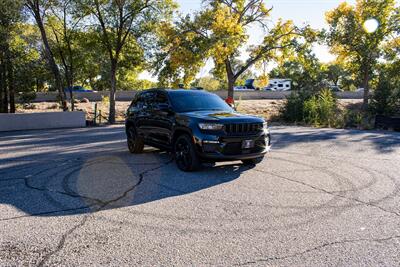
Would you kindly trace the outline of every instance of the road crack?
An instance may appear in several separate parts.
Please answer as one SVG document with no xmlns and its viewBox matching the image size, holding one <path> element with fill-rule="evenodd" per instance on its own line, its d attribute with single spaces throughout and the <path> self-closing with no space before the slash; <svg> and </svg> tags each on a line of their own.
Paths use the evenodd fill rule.
<svg viewBox="0 0 400 267">
<path fill-rule="evenodd" d="M 368 239 L 352 239 L 348 240 L 336 241 L 324 243 L 321 245 L 304 250 L 303 251 L 288 255 L 280 256 L 269 257 L 267 258 L 244 262 L 244 263 L 235 264 L 235 266 L 243 266 L 252 264 L 256 264 L 262 262 L 266 263 L 267 262 L 279 260 L 283 260 L 300 256 L 315 251 L 328 247 L 336 245 L 347 244 L 355 243 L 360 242 L 379 242 L 377 243 L 389 241 L 395 239 L 399 239 L 400 235 L 396 235 L 394 236 L 384 238 Z"/>
<path fill-rule="evenodd" d="M 65 247 L 66 241 L 70 235 L 72 235 L 75 231 L 84 226 L 89 219 L 94 214 L 107 208 L 111 204 L 120 200 L 127 196 L 128 193 L 132 191 L 140 185 L 144 181 L 144 176 L 148 173 L 159 169 L 171 163 L 174 160 L 172 159 L 166 162 L 165 162 L 160 165 L 150 169 L 148 169 L 140 173 L 139 174 L 139 178 L 138 182 L 129 188 L 125 191 L 118 197 L 114 199 L 105 202 L 101 200 L 101 204 L 102 203 L 98 209 L 96 209 L 91 213 L 87 215 L 76 225 L 63 234 L 55 249 L 51 252 L 45 255 L 38 265 L 39 267 L 44 266 L 45 263 L 49 261 L 52 256 L 58 253 Z M 42 189 L 33 188 L 33 189 L 42 190 Z"/>
<path fill-rule="evenodd" d="M 337 197 L 356 202 L 360 204 L 365 205 L 371 207 L 377 208 L 385 212 L 390 213 L 399 217 L 400 217 L 400 213 L 387 209 L 375 204 L 372 202 L 366 202 L 356 198 L 350 197 L 335 193 L 325 189 L 317 187 L 313 185 L 293 179 L 271 172 L 268 172 L 263 170 L 257 169 L 252 169 L 255 171 L 267 174 L 273 175 L 282 179 L 289 181 L 306 186 L 315 190 Z"/>
</svg>

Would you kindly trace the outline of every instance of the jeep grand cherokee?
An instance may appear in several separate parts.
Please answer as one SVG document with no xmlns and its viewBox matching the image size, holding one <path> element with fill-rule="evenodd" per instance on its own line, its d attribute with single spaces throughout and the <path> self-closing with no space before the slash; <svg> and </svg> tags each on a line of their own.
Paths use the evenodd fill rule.
<svg viewBox="0 0 400 267">
<path fill-rule="evenodd" d="M 126 129 L 128 148 L 131 153 L 142 153 L 144 144 L 173 152 L 178 168 L 184 171 L 191 171 L 196 170 L 200 167 L 202 162 L 241 160 L 246 164 L 255 164 L 260 162 L 270 147 L 270 134 L 266 123 L 262 118 L 241 114 L 235 111 L 218 96 L 208 92 L 199 90 L 165 89 L 150 89 L 137 94 L 127 111 Z"/>
</svg>

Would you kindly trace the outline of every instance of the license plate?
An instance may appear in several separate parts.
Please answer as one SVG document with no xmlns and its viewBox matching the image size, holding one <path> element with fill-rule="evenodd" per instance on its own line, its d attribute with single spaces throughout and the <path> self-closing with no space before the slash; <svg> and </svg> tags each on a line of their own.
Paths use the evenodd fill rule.
<svg viewBox="0 0 400 267">
<path fill-rule="evenodd" d="M 242 148 L 245 149 L 253 148 L 254 146 L 254 140 L 245 140 L 243 141 L 242 142 Z"/>
</svg>

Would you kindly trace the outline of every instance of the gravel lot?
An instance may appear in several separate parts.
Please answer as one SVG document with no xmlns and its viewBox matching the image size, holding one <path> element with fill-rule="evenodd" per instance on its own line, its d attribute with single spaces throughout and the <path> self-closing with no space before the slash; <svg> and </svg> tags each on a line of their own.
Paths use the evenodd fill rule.
<svg viewBox="0 0 400 267">
<path fill-rule="evenodd" d="M 238 111 L 249 114 L 261 116 L 269 120 L 279 115 L 280 110 L 286 100 L 276 99 L 278 100 L 268 100 L 265 99 L 261 100 L 239 100 L 235 102 L 238 106 Z M 18 106 L 17 113 L 48 112 L 53 112 L 60 111 L 58 103 L 44 102 L 30 104 L 31 109 L 25 109 L 21 106 Z M 125 101 L 116 101 L 116 120 L 122 122 L 125 118 L 125 113 L 131 102 Z M 87 119 L 92 119 L 92 115 L 94 112 L 94 105 L 96 102 L 90 102 L 88 103 L 76 103 L 76 109 L 84 111 L 87 113 Z M 355 106 L 361 106 L 362 100 L 358 99 L 339 99 L 338 101 L 340 108 L 351 108 Z M 108 115 L 108 111 L 109 107 L 107 102 L 97 102 L 98 105 L 98 111 L 100 110 L 104 118 L 101 120 L 104 122 Z"/>
<path fill-rule="evenodd" d="M 196 173 L 183 173 L 178 171 L 168 154 L 148 147 L 143 155 L 130 155 L 127 150 L 122 126 L 96 128 L 0 133 L 0 266 L 25 265 L 97 266 L 102 265 L 125 266 L 137 265 L 146 266 L 192 265 L 199 266 L 215 265 L 222 266 L 243 265 L 266 266 L 400 266 L 400 134 L 390 132 L 320 129 L 293 127 L 272 127 L 273 148 L 264 161 L 255 167 L 245 167 L 236 161 L 207 167 Z"/>
</svg>

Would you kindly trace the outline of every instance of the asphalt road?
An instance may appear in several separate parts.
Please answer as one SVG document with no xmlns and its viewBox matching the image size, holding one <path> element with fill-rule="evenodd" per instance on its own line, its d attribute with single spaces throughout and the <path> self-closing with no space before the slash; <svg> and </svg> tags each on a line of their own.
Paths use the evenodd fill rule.
<svg viewBox="0 0 400 267">
<path fill-rule="evenodd" d="M 111 127 L 4 133 L 0 133 L 0 265 L 58 265 L 169 266 L 246 265 L 267 266 L 400 266 L 400 134 L 388 132 L 356 131 L 291 127 L 273 127 L 273 149 L 265 160 L 255 167 L 246 167 L 237 162 L 207 166 L 198 173 L 183 173 L 178 170 L 168 154 L 149 148 L 141 155 L 131 155 L 127 150 L 122 126 Z"/>
</svg>

